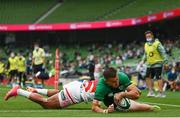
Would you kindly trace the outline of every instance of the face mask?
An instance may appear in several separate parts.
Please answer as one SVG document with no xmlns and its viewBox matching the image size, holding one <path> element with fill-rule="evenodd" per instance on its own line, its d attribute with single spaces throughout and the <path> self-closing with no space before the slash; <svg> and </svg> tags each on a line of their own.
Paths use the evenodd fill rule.
<svg viewBox="0 0 180 118">
<path fill-rule="evenodd" d="M 152 42 L 152 40 L 154 39 L 150 38 L 145 39 L 148 41 L 146 42 Z"/>
<path fill-rule="evenodd" d="M 16 55 L 12 54 L 11 53 L 11 57 L 14 57 Z"/>
<path fill-rule="evenodd" d="M 173 71 L 172 69 L 172 73 L 175 73 L 174 69 Z"/>
</svg>

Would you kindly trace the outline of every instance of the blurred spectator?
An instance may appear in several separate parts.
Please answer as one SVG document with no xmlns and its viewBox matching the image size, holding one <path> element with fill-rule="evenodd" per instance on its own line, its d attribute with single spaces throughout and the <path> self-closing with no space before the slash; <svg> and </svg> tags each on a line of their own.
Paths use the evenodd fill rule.
<svg viewBox="0 0 180 118">
<path fill-rule="evenodd" d="M 94 78 L 97 80 L 101 77 L 102 73 L 102 68 L 103 70 L 102 64 L 101 66 L 100 61 L 96 56 L 95 63 L 95 67 L 94 74 Z"/>
<path fill-rule="evenodd" d="M 32 63 L 32 53 L 29 53 L 26 61 L 26 73 L 27 79 L 30 79 L 31 81 L 33 72 Z"/>
<path fill-rule="evenodd" d="M 88 66 L 89 74 L 90 77 L 92 81 L 93 80 L 95 79 L 94 76 L 95 64 L 94 55 L 90 55 L 89 60 Z"/>
<path fill-rule="evenodd" d="M 146 64 L 138 64 L 136 70 L 138 73 L 138 84 L 137 82 L 138 88 L 143 89 L 147 88 L 146 87 L 146 83 L 145 79 L 146 71 L 147 67 Z"/>
<path fill-rule="evenodd" d="M 170 86 L 170 90 L 173 91 L 177 90 L 176 89 L 176 81 L 178 74 L 175 69 L 175 67 L 174 67 L 170 70 L 172 71 L 169 71 L 167 75 L 168 75 L 168 82 Z"/>
</svg>

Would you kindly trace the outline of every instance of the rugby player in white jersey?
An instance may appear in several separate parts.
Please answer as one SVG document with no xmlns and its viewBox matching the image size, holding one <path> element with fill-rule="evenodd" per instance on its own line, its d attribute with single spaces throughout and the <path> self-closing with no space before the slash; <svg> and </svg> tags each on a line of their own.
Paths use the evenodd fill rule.
<svg viewBox="0 0 180 118">
<path fill-rule="evenodd" d="M 64 108 L 70 105 L 77 104 L 81 102 L 85 102 L 92 101 L 94 97 L 94 93 L 96 86 L 97 81 L 93 80 L 94 81 L 83 81 L 85 82 L 78 81 L 74 81 L 67 84 L 63 86 L 63 89 L 59 91 L 60 90 L 58 90 L 38 89 L 30 87 L 26 90 L 21 89 L 20 86 L 16 86 L 14 87 L 5 95 L 4 100 L 10 100 L 8 99 L 14 96 L 23 96 L 29 99 L 34 102 L 38 103 L 39 104 L 44 108 L 47 109 L 59 109 Z M 47 98 L 41 95 L 49 96 Z"/>
</svg>

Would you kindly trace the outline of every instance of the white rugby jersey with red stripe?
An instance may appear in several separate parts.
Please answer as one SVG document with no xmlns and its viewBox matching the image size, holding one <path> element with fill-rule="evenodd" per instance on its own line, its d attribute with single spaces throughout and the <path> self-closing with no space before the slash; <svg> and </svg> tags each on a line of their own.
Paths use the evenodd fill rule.
<svg viewBox="0 0 180 118">
<path fill-rule="evenodd" d="M 68 99 L 71 104 L 75 104 L 85 101 L 85 102 L 92 101 L 94 97 L 94 93 L 96 88 L 97 81 L 95 80 L 91 81 L 84 81 L 82 82 L 78 81 L 74 81 L 67 84 L 63 86 L 64 93 L 66 97 L 67 99 L 68 97 Z"/>
</svg>

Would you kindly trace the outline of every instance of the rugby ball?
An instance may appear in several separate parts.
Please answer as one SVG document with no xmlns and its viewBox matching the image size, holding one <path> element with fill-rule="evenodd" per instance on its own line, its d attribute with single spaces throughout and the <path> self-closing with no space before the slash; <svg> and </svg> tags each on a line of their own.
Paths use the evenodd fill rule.
<svg viewBox="0 0 180 118">
<path fill-rule="evenodd" d="M 116 109 L 120 111 L 124 110 L 128 110 L 131 104 L 130 105 L 130 100 L 127 98 L 122 98 L 122 99 L 117 105 Z"/>
</svg>

